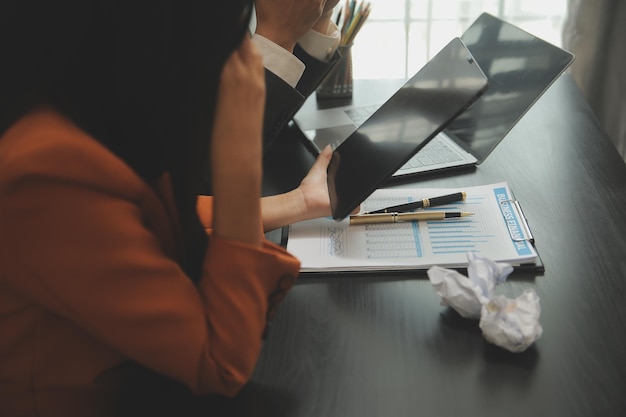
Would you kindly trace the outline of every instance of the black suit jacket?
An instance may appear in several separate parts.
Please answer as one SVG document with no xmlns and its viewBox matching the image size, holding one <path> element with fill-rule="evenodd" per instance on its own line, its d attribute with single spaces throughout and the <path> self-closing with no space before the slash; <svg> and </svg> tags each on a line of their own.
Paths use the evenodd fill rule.
<svg viewBox="0 0 626 417">
<path fill-rule="evenodd" d="M 268 149 L 280 132 L 300 108 L 308 96 L 313 93 L 324 77 L 340 57 L 337 51 L 329 63 L 322 62 L 310 56 L 300 47 L 296 46 L 294 53 L 306 66 L 304 73 L 295 89 L 270 71 L 266 69 L 265 73 L 266 83 L 266 104 L 264 118 L 263 138 L 264 142 L 264 152 Z"/>
<path fill-rule="evenodd" d="M 309 55 L 297 45 L 293 53 L 306 65 L 303 75 L 295 89 L 269 70 L 265 69 L 266 89 L 266 105 L 264 115 L 263 140 L 265 152 L 279 135 L 282 130 L 300 108 L 306 99 L 317 87 L 328 72 L 339 59 L 338 51 L 328 63 L 321 62 Z M 200 193 L 211 195 L 211 177 L 210 170 L 207 163 L 207 169 L 203 172 L 203 176 Z"/>
</svg>

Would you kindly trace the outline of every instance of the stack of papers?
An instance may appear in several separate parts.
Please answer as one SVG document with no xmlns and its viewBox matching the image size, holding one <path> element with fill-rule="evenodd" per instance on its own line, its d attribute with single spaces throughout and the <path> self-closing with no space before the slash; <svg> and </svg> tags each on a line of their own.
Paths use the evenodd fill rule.
<svg viewBox="0 0 626 417">
<path fill-rule="evenodd" d="M 534 241 L 520 207 L 513 197 L 506 182 L 462 189 L 415 189 L 405 188 L 376 190 L 361 206 L 361 212 L 367 212 L 390 206 L 462 191 L 468 195 L 464 201 L 430 208 L 424 210 L 473 212 L 474 216 L 442 220 L 362 225 L 350 225 L 349 219 L 338 222 L 330 218 L 325 218 L 296 223 L 290 227 L 287 250 L 301 260 L 301 272 L 326 272 L 424 270 L 436 265 L 447 268 L 466 268 L 468 263 L 467 252 L 499 262 L 506 262 L 516 266 L 541 264 L 540 259 L 533 245 Z"/>
</svg>

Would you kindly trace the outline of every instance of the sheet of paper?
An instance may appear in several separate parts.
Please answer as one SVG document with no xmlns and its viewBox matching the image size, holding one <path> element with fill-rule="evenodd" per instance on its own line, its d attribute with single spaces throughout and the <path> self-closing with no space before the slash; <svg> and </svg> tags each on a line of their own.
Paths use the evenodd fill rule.
<svg viewBox="0 0 626 417">
<path fill-rule="evenodd" d="M 380 270 L 425 269 L 435 265 L 451 268 L 467 266 L 467 251 L 497 261 L 515 264 L 531 262 L 538 257 L 532 244 L 527 240 L 526 221 L 512 201 L 513 197 L 506 183 L 502 183 L 459 189 L 414 189 L 404 188 L 376 190 L 361 206 L 361 211 L 366 212 L 389 206 L 461 191 L 465 191 L 467 195 L 466 201 L 425 209 L 430 210 L 463 211 L 472 212 L 473 216 L 455 219 L 389 224 L 361 225 L 350 225 L 348 219 L 339 222 L 326 218 L 296 223 L 290 229 L 287 250 L 300 259 L 302 272 Z"/>
</svg>

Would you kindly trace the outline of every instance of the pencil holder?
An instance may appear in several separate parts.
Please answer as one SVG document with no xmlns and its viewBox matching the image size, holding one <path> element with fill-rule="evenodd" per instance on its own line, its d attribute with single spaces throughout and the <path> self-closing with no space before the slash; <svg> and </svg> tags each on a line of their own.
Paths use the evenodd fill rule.
<svg viewBox="0 0 626 417">
<path fill-rule="evenodd" d="M 352 45 L 344 45 L 337 47 L 340 57 L 338 61 L 325 77 L 318 87 L 316 91 L 317 98 L 347 98 L 352 97 L 353 85 L 352 62 L 352 55 L 351 51 Z"/>
</svg>

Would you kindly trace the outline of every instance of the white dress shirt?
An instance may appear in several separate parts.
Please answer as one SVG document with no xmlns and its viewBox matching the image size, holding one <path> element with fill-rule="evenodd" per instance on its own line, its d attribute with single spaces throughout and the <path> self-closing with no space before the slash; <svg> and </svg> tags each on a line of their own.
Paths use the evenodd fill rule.
<svg viewBox="0 0 626 417">
<path fill-rule="evenodd" d="M 266 38 L 258 34 L 254 34 L 252 39 L 262 55 L 265 68 L 272 72 L 294 88 L 297 84 L 305 70 L 305 65 L 292 53 Z M 323 34 L 314 30 L 310 30 L 300 39 L 299 44 L 303 50 L 313 57 L 321 61 L 326 62 L 331 59 L 339 44 L 340 40 L 340 32 L 336 24 L 331 21 L 327 33 Z"/>
</svg>

